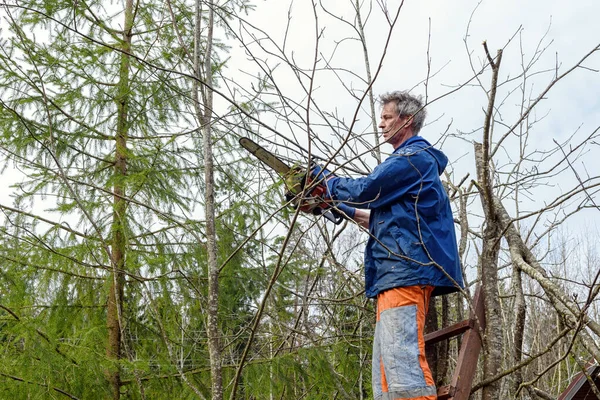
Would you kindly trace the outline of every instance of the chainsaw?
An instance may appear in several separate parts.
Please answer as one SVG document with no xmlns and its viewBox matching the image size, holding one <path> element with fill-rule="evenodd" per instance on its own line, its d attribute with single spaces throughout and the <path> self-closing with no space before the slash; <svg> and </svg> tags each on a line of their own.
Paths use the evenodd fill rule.
<svg viewBox="0 0 600 400">
<path fill-rule="evenodd" d="M 340 224 L 344 220 L 344 216 L 339 212 L 331 208 L 331 205 L 324 200 L 327 188 L 321 184 L 314 185 L 314 181 L 309 174 L 301 175 L 296 173 L 304 169 L 297 166 L 291 167 L 276 156 L 252 140 L 246 137 L 239 138 L 240 145 L 266 165 L 275 171 L 283 179 L 286 184 L 286 200 L 296 207 L 305 212 L 310 212 L 314 215 L 319 215 L 336 224 Z M 291 183 L 286 177 L 297 175 L 300 177 Z M 300 201 L 293 201 L 299 196 L 304 194 Z"/>
</svg>

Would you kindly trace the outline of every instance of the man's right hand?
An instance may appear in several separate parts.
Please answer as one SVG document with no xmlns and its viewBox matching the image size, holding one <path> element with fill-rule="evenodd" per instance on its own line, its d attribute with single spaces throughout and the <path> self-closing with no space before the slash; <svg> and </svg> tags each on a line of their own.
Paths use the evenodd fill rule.
<svg viewBox="0 0 600 400">
<path fill-rule="evenodd" d="M 315 178 L 311 176 L 307 182 L 307 170 L 302 168 L 297 167 L 292 169 L 284 176 L 284 180 L 286 187 L 286 197 L 287 201 L 291 201 L 291 205 L 295 208 L 299 208 L 303 212 L 319 215 L 331 206 L 326 202 L 327 196 L 327 187 L 323 184 L 319 184 L 313 187 L 311 185 Z M 305 190 L 305 184 L 309 184 L 310 191 Z"/>
<path fill-rule="evenodd" d="M 327 179 L 335 176 L 332 172 L 318 164 L 313 164 L 312 168 L 310 170 L 310 176 L 314 179 L 318 181 L 323 181 L 323 182 Z"/>
<path fill-rule="evenodd" d="M 301 193 L 304 187 L 307 175 L 307 170 L 299 167 L 294 167 L 288 171 L 284 177 L 284 182 L 287 189 L 286 196 L 287 198 L 289 193 L 293 197 Z"/>
</svg>

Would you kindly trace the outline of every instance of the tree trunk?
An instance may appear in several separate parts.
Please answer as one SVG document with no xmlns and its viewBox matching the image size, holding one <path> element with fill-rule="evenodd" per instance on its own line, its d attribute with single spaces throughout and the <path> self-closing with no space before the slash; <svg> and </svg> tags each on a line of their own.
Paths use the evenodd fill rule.
<svg viewBox="0 0 600 400">
<path fill-rule="evenodd" d="M 501 305 L 499 300 L 498 281 L 498 260 L 500 248 L 500 231 L 497 222 L 488 220 L 484 232 L 482 252 L 480 259 L 482 286 L 484 293 L 485 314 L 486 326 L 484 340 L 484 379 L 495 376 L 501 370 L 502 362 L 502 350 L 503 346 L 502 333 L 502 326 Z M 483 400 L 493 400 L 498 399 L 500 384 L 499 380 L 483 388 Z"/>
<path fill-rule="evenodd" d="M 522 284 L 521 272 L 518 268 L 514 268 L 512 280 L 515 298 L 514 303 L 514 319 L 515 317 L 514 328 L 512 359 L 513 365 L 518 365 L 522 360 L 522 356 L 526 317 L 526 304 Z M 509 393 L 516 393 L 523 380 L 523 374 L 521 369 L 517 370 L 512 378 Z"/>
<path fill-rule="evenodd" d="M 502 364 L 502 351 L 503 347 L 501 306 L 499 298 L 498 279 L 498 261 L 501 235 L 500 222 L 494 210 L 493 200 L 494 196 L 493 189 L 492 162 L 490 158 L 490 148 L 492 140 L 494 105 L 495 101 L 499 68 L 502 56 L 502 50 L 499 50 L 495 62 L 488 53 L 487 45 L 483 43 L 490 64 L 492 68 L 492 81 L 489 96 L 488 107 L 486 111 L 483 133 L 483 144 L 475 143 L 475 155 L 480 195 L 485 217 L 485 224 L 480 262 L 480 268 L 484 298 L 486 325 L 484 340 L 484 379 L 493 377 L 500 371 Z M 500 380 L 484 387 L 482 396 L 483 400 L 494 400 L 499 398 Z"/>
<path fill-rule="evenodd" d="M 201 126 L 203 137 L 204 172 L 205 180 L 205 208 L 208 273 L 208 306 L 207 329 L 211 374 L 211 391 L 213 400 L 222 400 L 223 396 L 220 335 L 218 324 L 219 284 L 219 267 L 217 263 L 217 256 L 215 214 L 214 174 L 211 129 L 213 106 L 213 93 L 211 87 L 213 78 L 212 69 L 212 53 L 214 18 L 213 2 L 207 2 L 208 10 L 208 21 L 206 43 L 206 48 L 204 54 L 204 62 L 200 62 L 201 29 L 202 15 L 201 0 L 196 0 L 195 61 L 195 71 L 197 80 L 195 83 L 194 94 L 196 102 L 196 110 Z M 197 94 L 202 92 L 202 109 Z M 197 87 L 201 80 L 207 85 L 201 88 Z"/>
<path fill-rule="evenodd" d="M 126 246 L 126 213 L 125 186 L 124 181 L 127 171 L 128 106 L 129 98 L 129 75 L 130 63 L 129 56 L 131 49 L 131 31 L 133 24 L 133 0 L 127 0 L 126 4 L 121 59 L 117 98 L 117 122 L 114 173 L 115 180 L 114 187 L 112 233 L 111 264 L 112 269 L 110 279 L 111 279 L 107 307 L 107 318 L 108 340 L 106 351 L 108 358 L 114 360 L 115 364 L 107 373 L 112 393 L 112 398 L 116 400 L 120 398 L 120 391 L 121 383 L 119 362 L 122 353 L 121 348 L 122 310 L 124 287 L 124 277 Z"/>
</svg>

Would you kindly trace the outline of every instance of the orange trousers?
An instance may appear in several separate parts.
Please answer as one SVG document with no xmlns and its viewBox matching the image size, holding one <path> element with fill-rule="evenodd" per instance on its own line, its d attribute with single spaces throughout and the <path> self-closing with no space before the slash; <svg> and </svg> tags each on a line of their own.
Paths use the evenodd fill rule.
<svg viewBox="0 0 600 400">
<path fill-rule="evenodd" d="M 433 286 L 411 286 L 386 290 L 377 296 L 377 320 L 373 348 L 372 384 L 375 400 L 435 400 L 438 394 L 425 356 L 424 329 L 426 316 Z"/>
</svg>

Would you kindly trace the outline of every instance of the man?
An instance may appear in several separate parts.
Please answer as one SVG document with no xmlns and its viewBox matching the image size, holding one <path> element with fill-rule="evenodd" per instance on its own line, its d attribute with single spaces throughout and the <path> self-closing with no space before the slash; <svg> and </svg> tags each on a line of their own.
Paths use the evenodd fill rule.
<svg viewBox="0 0 600 400">
<path fill-rule="evenodd" d="M 424 325 L 430 296 L 452 293 L 463 287 L 452 213 L 447 194 L 439 178 L 447 164 L 447 157 L 418 134 L 427 115 L 420 99 L 405 92 L 397 91 L 380 96 L 382 108 L 380 125 L 384 141 L 392 145 L 395 151 L 368 176 L 355 179 L 331 176 L 327 170 L 317 167 L 311 171 L 314 178 L 323 179 L 332 200 L 340 202 L 337 207 L 369 231 L 370 236 L 365 249 L 365 284 L 367 297 L 377 297 L 377 319 L 373 348 L 372 383 L 375 400 L 412 399 L 436 399 L 436 388 L 424 354 Z"/>
</svg>

